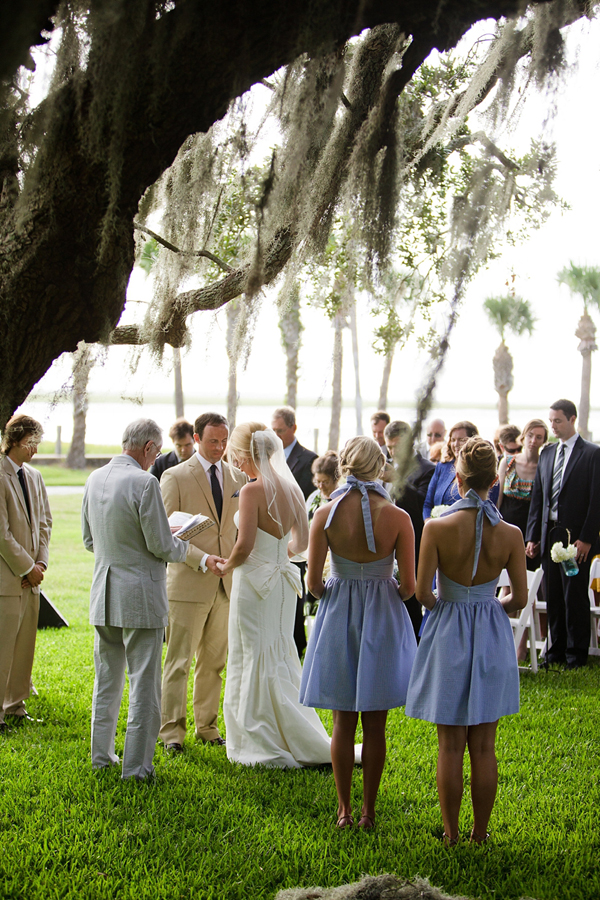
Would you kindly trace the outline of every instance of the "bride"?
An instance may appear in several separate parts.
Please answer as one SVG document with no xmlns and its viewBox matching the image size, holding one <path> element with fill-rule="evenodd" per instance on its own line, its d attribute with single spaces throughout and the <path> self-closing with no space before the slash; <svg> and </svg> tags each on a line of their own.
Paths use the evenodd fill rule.
<svg viewBox="0 0 600 900">
<path fill-rule="evenodd" d="M 228 446 L 228 457 L 252 480 L 240 490 L 237 540 L 229 559 L 220 564 L 224 575 L 233 570 L 229 625 L 229 653 L 224 703 L 227 755 L 230 760 L 248 765 L 259 764 L 283 768 L 327 763 L 331 761 L 330 740 L 315 710 L 301 706 L 298 699 L 301 675 L 301 666 L 293 638 L 296 596 L 302 596 L 299 570 L 288 558 L 304 551 L 308 544 L 308 522 L 303 495 L 287 465 L 280 438 L 263 424 L 250 422 L 233 429 Z"/>
</svg>

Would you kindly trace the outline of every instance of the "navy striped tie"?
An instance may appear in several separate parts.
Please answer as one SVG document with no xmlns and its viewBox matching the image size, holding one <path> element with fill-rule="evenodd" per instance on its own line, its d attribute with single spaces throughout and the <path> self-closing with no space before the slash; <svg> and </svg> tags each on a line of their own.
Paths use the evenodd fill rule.
<svg viewBox="0 0 600 900">
<path fill-rule="evenodd" d="M 552 484 L 551 502 L 550 503 L 551 515 L 553 519 L 558 519 L 558 497 L 560 492 L 561 486 L 565 454 L 565 444 L 562 443 L 559 451 L 558 456 L 554 470 Z"/>
</svg>

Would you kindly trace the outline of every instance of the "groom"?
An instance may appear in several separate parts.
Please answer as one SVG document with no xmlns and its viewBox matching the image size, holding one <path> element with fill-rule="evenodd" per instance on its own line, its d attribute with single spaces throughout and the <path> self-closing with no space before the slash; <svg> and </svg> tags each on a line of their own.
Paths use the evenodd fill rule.
<svg viewBox="0 0 600 900">
<path fill-rule="evenodd" d="M 231 576 L 222 577 L 216 563 L 230 556 L 238 532 L 233 520 L 238 504 L 239 491 L 247 479 L 242 473 L 222 463 L 229 435 L 227 420 L 217 413 L 205 413 L 196 419 L 194 429 L 195 452 L 191 458 L 164 472 L 161 485 L 165 507 L 169 515 L 175 511 L 207 515 L 215 523 L 191 540 L 186 563 L 168 565 L 167 588 L 169 604 L 169 622 L 167 630 L 167 646 L 162 685 L 162 720 L 160 737 L 169 753 L 182 753 L 186 731 L 187 685 L 191 662 L 195 658 L 193 705 L 196 738 L 206 743 L 223 746 L 225 742 L 218 732 L 217 723 L 222 681 L 221 677 L 227 654 L 229 603 Z"/>
</svg>

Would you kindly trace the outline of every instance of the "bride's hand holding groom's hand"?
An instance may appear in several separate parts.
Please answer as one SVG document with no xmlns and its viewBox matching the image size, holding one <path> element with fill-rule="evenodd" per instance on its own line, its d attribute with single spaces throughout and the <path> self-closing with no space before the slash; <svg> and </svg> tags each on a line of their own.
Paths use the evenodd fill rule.
<svg viewBox="0 0 600 900">
<path fill-rule="evenodd" d="M 205 562 L 206 567 L 214 574 L 220 577 L 224 574 L 222 570 L 222 567 L 227 561 L 224 559 L 215 555 L 209 555 Z"/>
</svg>

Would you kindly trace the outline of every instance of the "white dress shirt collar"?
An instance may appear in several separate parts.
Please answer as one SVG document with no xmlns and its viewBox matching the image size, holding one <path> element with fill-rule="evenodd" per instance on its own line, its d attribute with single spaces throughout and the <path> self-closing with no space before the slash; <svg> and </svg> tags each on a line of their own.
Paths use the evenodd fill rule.
<svg viewBox="0 0 600 900">
<path fill-rule="evenodd" d="M 286 461 L 288 460 L 291 453 L 293 449 L 297 443 L 297 439 L 295 437 L 291 444 L 284 448 L 284 453 Z"/>
<path fill-rule="evenodd" d="M 213 464 L 204 457 L 196 450 L 196 455 L 203 467 L 207 477 L 210 483 L 211 476 L 210 469 Z M 223 477 L 222 460 L 215 463 L 217 475 L 222 489 L 223 487 Z"/>
</svg>

